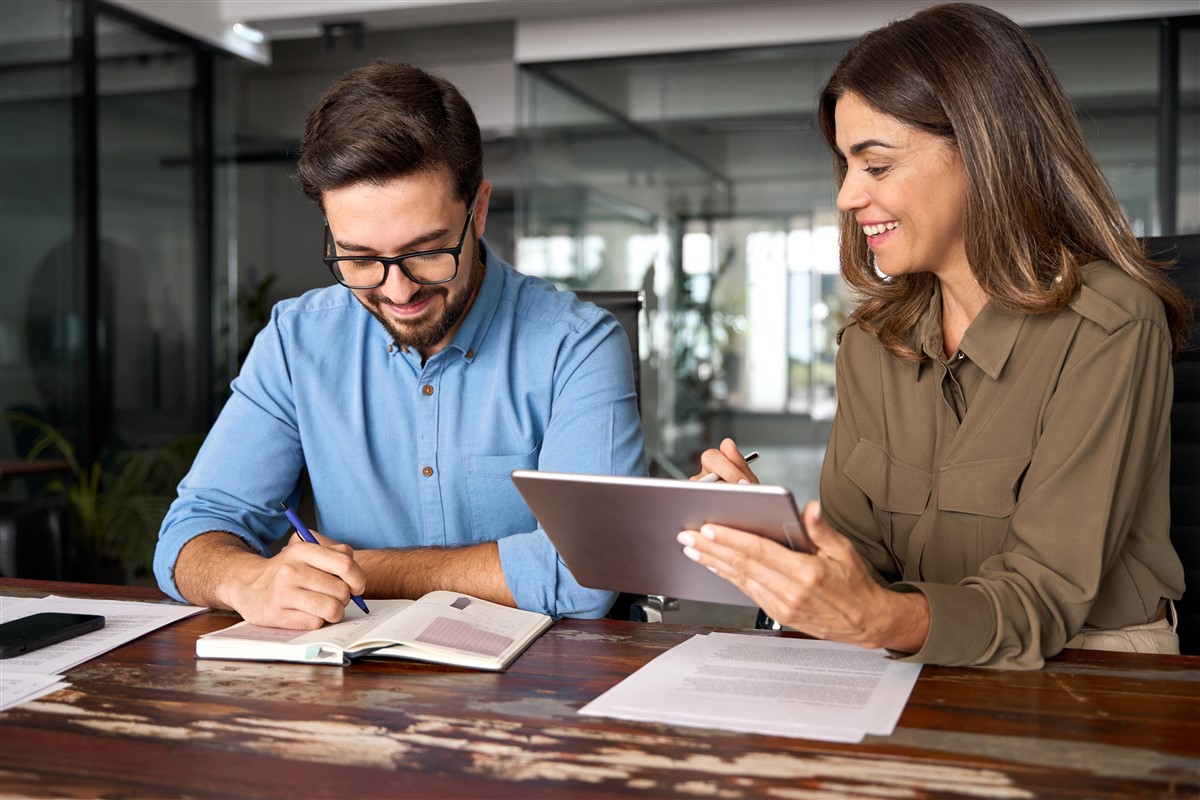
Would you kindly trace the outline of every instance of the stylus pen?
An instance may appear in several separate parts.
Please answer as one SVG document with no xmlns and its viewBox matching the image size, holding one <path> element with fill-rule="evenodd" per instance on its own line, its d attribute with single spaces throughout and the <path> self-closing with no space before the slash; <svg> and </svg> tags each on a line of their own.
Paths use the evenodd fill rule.
<svg viewBox="0 0 1200 800">
<path fill-rule="evenodd" d="M 296 514 L 282 500 L 280 504 L 287 518 L 292 524 L 301 538 L 308 543 L 319 544 L 312 534 Z M 370 613 L 366 605 L 361 596 L 352 594 L 351 598 L 364 613 Z"/>
<path fill-rule="evenodd" d="M 720 480 L 719 476 L 714 472 L 705 475 L 698 480 L 698 482 L 706 483 L 717 482 Z M 747 464 L 751 463 L 759 457 L 759 453 L 756 451 L 752 451 L 744 456 L 744 459 Z"/>
</svg>

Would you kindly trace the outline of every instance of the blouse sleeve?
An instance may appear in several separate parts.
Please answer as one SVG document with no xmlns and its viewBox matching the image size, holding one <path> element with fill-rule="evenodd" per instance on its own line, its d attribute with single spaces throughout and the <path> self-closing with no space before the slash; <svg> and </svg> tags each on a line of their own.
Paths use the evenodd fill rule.
<svg viewBox="0 0 1200 800">
<path fill-rule="evenodd" d="M 879 583 L 884 584 L 900 575 L 902 571 L 883 542 L 870 500 L 860 488 L 843 477 L 845 462 L 859 441 L 861 433 L 853 399 L 878 396 L 875 389 L 864 385 L 858 368 L 865 353 L 862 345 L 867 342 L 857 329 L 846 328 L 840 336 L 841 343 L 836 358 L 836 384 L 839 401 L 822 468 L 820 490 L 823 513 L 833 527 L 851 540 Z"/>
</svg>

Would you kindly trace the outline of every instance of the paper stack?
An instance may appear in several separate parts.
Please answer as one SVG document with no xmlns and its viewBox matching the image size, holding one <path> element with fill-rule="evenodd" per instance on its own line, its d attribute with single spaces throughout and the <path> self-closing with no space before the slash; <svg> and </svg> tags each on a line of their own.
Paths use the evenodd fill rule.
<svg viewBox="0 0 1200 800">
<path fill-rule="evenodd" d="M 711 633 L 696 636 L 664 653 L 579 711 L 586 715 L 852 743 L 870 735 L 890 736 L 914 686 L 922 665 L 889 660 L 885 651 L 822 641 L 748 634 Z"/>
</svg>

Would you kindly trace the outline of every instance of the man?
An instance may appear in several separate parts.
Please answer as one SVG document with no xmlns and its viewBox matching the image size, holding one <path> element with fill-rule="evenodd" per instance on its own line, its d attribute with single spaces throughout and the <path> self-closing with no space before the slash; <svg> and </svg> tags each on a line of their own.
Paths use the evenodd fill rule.
<svg viewBox="0 0 1200 800">
<path fill-rule="evenodd" d="M 373 597 L 417 597 L 432 589 L 447 589 L 556 616 L 602 616 L 615 595 L 579 587 L 511 484 L 511 470 L 529 468 L 599 474 L 645 474 L 644 455 L 627 341 L 613 317 L 505 264 L 482 242 L 492 185 L 483 179 L 480 131 L 469 105 L 452 85 L 413 66 L 380 62 L 348 72 L 319 98 L 308 119 L 296 178 L 325 214 L 325 261 L 339 283 L 278 304 L 249 354 L 231 394 L 163 523 L 154 566 L 163 591 L 193 603 L 234 610 L 255 624 L 306 629 L 339 620 L 352 593 Z M 318 511 L 319 546 L 295 540 L 272 557 L 268 548 L 289 530 L 279 502 L 296 503 L 301 470 L 307 470 Z"/>
</svg>

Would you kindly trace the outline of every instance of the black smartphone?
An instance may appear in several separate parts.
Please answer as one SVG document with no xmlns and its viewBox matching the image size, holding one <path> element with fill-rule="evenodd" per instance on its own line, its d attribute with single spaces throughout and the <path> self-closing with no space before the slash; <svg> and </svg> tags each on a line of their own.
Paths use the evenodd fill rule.
<svg viewBox="0 0 1200 800">
<path fill-rule="evenodd" d="M 34 614 L 0 624 L 0 659 L 18 656 L 105 627 L 105 616 L 89 614 L 49 612 Z"/>
</svg>

